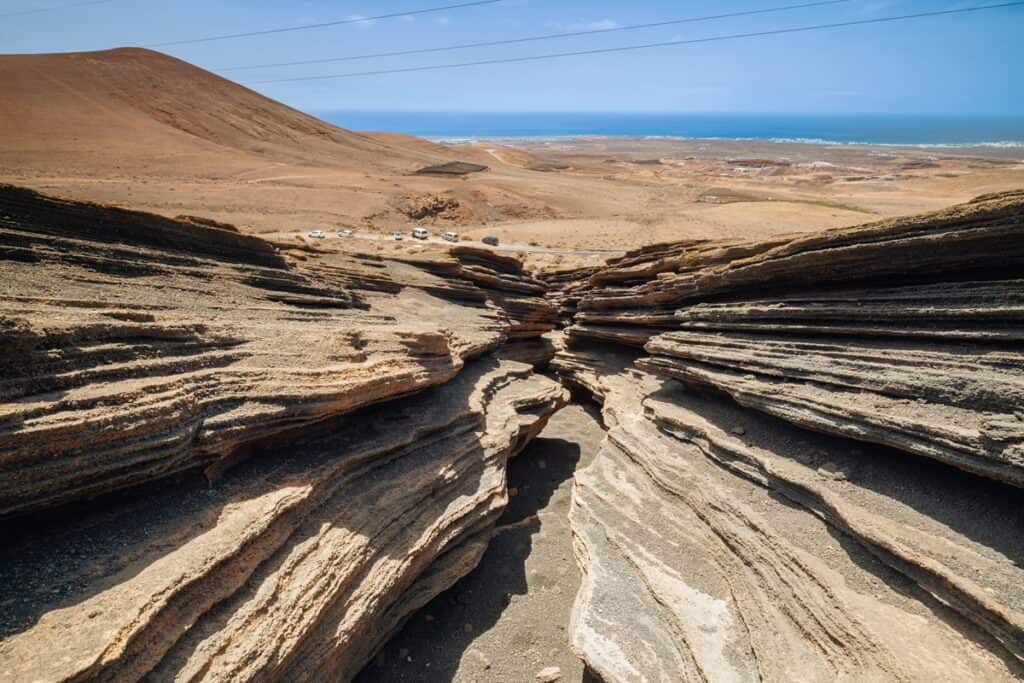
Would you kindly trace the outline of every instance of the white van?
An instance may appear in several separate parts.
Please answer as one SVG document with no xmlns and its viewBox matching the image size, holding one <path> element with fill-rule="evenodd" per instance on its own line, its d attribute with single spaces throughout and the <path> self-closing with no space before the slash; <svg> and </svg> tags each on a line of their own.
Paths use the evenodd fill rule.
<svg viewBox="0 0 1024 683">
<path fill-rule="evenodd" d="M 448 231 L 443 234 L 442 237 L 445 240 L 451 242 L 459 242 L 459 236 L 457 232 Z"/>
<path fill-rule="evenodd" d="M 416 239 L 423 240 L 428 239 L 429 235 L 428 231 L 423 228 L 415 228 L 412 232 L 412 237 Z"/>
</svg>

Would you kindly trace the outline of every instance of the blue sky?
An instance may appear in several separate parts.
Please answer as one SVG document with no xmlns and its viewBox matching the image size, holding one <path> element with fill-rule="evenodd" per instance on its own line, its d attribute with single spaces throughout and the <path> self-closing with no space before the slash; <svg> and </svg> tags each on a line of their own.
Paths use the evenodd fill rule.
<svg viewBox="0 0 1024 683">
<path fill-rule="evenodd" d="M 526 63 L 322 81 L 252 85 L 263 93 L 306 110 L 738 112 L 1024 114 L 1024 5 L 976 13 L 787 35 Z M 686 39 L 994 3 L 999 0 L 854 0 L 837 5 L 644 30 L 454 52 L 250 71 L 218 71 L 224 67 L 332 57 L 520 37 L 547 33 L 635 24 L 793 4 L 801 0 L 638 1 L 590 0 L 505 0 L 498 4 L 306 31 L 163 48 L 166 52 L 249 85 L 267 79 L 436 64 Z M 459 0 L 309 0 L 294 2 L 262 0 L 110 0 L 60 10 L 0 17 L 0 44 L 4 52 L 50 52 L 152 44 L 196 37 L 417 10 Z M 72 0 L 0 0 L 0 14 L 76 3 Z"/>
</svg>

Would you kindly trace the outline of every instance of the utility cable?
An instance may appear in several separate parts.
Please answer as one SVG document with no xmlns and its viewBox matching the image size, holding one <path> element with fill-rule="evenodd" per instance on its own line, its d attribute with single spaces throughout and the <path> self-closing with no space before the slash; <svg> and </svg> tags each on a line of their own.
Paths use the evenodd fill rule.
<svg viewBox="0 0 1024 683">
<path fill-rule="evenodd" d="M 80 2 L 56 6 L 47 7 L 10 12 L 0 14 L 0 18 L 29 15 L 54 11 L 65 10 L 94 5 L 107 4 L 116 0 L 90 0 L 85 2 Z"/>
<path fill-rule="evenodd" d="M 470 2 L 465 2 L 436 7 L 364 17 L 357 17 L 341 20 L 303 25 L 229 34 L 218 35 L 189 39 L 170 41 L 144 46 L 150 48 L 156 48 L 210 42 L 241 38 L 308 30 L 329 27 L 362 23 L 373 21 L 425 14 L 457 9 L 496 4 L 505 0 L 477 0 Z"/>
<path fill-rule="evenodd" d="M 527 62 L 581 56 L 613 53 L 723 41 L 815 31 L 837 28 L 974 12 L 993 9 L 1024 5 L 1024 0 L 1019 1 L 877 18 L 741 33 L 685 40 L 668 41 L 626 46 L 575 51 L 518 57 L 465 62 L 325 75 L 272 79 L 252 82 L 252 85 L 291 82 L 325 80 L 462 68 L 477 66 Z"/>
<path fill-rule="evenodd" d="M 317 64 L 441 52 L 484 47 L 489 47 L 574 37 L 645 29 L 770 13 L 847 3 L 854 0 L 824 0 L 822 1 L 743 11 L 607 28 L 575 31 L 509 39 L 426 48 L 364 54 L 330 58 L 240 66 L 220 68 L 214 71 L 230 71 Z"/>
</svg>

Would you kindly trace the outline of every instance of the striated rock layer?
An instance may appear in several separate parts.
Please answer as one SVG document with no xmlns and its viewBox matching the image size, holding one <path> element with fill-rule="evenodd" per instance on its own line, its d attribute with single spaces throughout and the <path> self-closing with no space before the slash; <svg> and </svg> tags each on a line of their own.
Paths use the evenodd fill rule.
<svg viewBox="0 0 1024 683">
<path fill-rule="evenodd" d="M 566 401 L 565 389 L 512 358 L 544 363 L 551 347 L 538 338 L 555 309 L 540 298 L 544 286 L 496 256 L 500 277 L 483 254 L 464 255 L 449 269 L 309 250 L 282 255 L 275 246 L 219 227 L 52 199 L 12 187 L 0 187 L 0 397 L 0 553 L 0 680 L 344 680 L 352 677 L 406 617 L 474 567 L 506 502 L 505 465 Z"/>
<path fill-rule="evenodd" d="M 659 268 L 636 263 L 591 277 L 591 291 L 582 297 L 569 340 L 594 340 L 644 347 L 651 357 L 641 362 L 645 369 L 727 392 L 742 404 L 815 430 L 889 445 L 1016 485 L 1024 484 L 1024 357 L 1020 347 L 1024 278 L 1024 192 L 987 197 L 934 214 L 745 247 L 688 245 L 675 260 L 663 258 L 664 247 L 651 254 Z M 652 278 L 626 287 L 618 284 L 640 272 Z"/>
<path fill-rule="evenodd" d="M 758 243 L 695 241 L 642 248 L 599 268 L 534 278 L 516 260 L 471 246 L 398 260 L 273 245 L 200 218 L 179 221 L 0 188 L 0 680 L 349 680 L 408 615 L 468 572 L 480 559 L 506 501 L 505 465 L 568 398 L 564 387 L 532 370 L 548 364 L 571 386 L 601 401 L 608 436 L 593 464 L 576 474 L 571 518 L 583 581 L 570 628 L 573 647 L 607 681 L 1012 680 L 1024 677 L 1024 354 L 1020 316 L 1024 304 L 1024 192 L 991 196 L 935 214 Z"/>
<path fill-rule="evenodd" d="M 490 249 L 462 245 L 451 248 L 448 259 L 440 259 L 435 255 L 418 259 L 406 259 L 407 263 L 413 264 L 447 278 L 459 278 L 470 282 L 504 310 L 512 324 L 507 335 L 513 339 L 529 339 L 554 329 L 558 321 L 558 309 L 546 300 L 547 284 L 525 273 L 522 263 L 514 258 L 498 254 Z"/>
<path fill-rule="evenodd" d="M 572 519 L 584 584 L 577 598 L 571 634 L 574 647 L 604 680 L 818 680 L 829 677 L 877 680 L 1012 680 L 1024 673 L 1020 662 L 1022 589 L 1020 562 L 1024 555 L 1019 533 L 1024 517 L 1014 492 L 984 479 L 963 482 L 938 465 L 925 465 L 888 450 L 815 435 L 742 409 L 722 397 L 688 391 L 668 380 L 633 370 L 607 375 L 609 350 L 595 354 L 591 377 L 599 377 L 609 436 L 593 465 L 577 474 Z M 574 377 L 586 360 L 576 353 Z"/>
<path fill-rule="evenodd" d="M 606 680 L 1014 680 L 1024 675 L 1024 505 L 1024 352 L 1019 341 L 1024 278 L 1024 192 L 987 197 L 934 214 L 761 244 L 690 243 L 653 247 L 627 255 L 573 290 L 578 310 L 552 365 L 571 385 L 587 390 L 602 403 L 609 436 L 593 465 L 577 474 L 572 519 L 585 580 L 577 599 L 571 638 L 579 654 Z"/>
<path fill-rule="evenodd" d="M 456 581 L 477 563 L 506 501 L 505 460 L 526 444 L 564 400 L 562 387 L 518 363 L 477 360 L 444 386 L 373 412 L 338 418 L 319 425 L 320 433 L 288 446 L 267 446 L 210 490 L 198 482 L 161 491 L 77 518 L 69 528 L 19 538 L 4 546 L 2 599 L 7 606 L 0 660 L 9 680 L 136 679 L 148 674 L 158 680 L 350 679 L 408 614 Z M 67 558 L 55 568 L 52 557 Z M 49 649 L 61 642 L 57 657 Z"/>
<path fill-rule="evenodd" d="M 447 279 L 402 263 L 324 254 L 292 267 L 269 243 L 227 231 L 184 224 L 154 216 L 57 201 L 10 187 L 0 189 L 0 255 L 4 259 L 0 317 L 0 398 L 0 514 L 29 511 L 162 477 L 201 465 L 215 473 L 244 453 L 247 445 L 374 402 L 406 394 L 452 379 L 467 358 L 493 350 L 509 337 L 528 339 L 551 328 L 532 323 L 552 307 L 518 302 L 511 313 L 502 308 L 507 298 L 493 296 L 456 272 Z"/>
</svg>

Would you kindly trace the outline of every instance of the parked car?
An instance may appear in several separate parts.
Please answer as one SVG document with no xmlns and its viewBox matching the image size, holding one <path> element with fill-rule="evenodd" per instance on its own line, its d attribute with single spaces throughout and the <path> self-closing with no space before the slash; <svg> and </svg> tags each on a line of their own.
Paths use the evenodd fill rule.
<svg viewBox="0 0 1024 683">
<path fill-rule="evenodd" d="M 481 240 L 484 244 L 495 247 L 499 245 L 499 241 L 498 237 L 489 235 L 484 237 Z"/>
<path fill-rule="evenodd" d="M 445 241 L 454 242 L 459 242 L 459 236 L 457 232 L 448 231 L 443 234 L 442 237 Z"/>
<path fill-rule="evenodd" d="M 345 238 L 352 237 L 354 234 L 352 230 L 348 229 L 343 229 L 338 232 L 336 236 Z"/>
<path fill-rule="evenodd" d="M 394 230 L 393 235 L 394 240 L 399 241 L 403 240 L 404 236 L 402 231 L 395 231 Z"/>
<path fill-rule="evenodd" d="M 323 230 L 314 230 L 308 233 L 308 237 L 314 239 L 324 239 L 326 235 Z"/>
<path fill-rule="evenodd" d="M 423 240 L 428 240 L 429 234 L 427 230 L 423 228 L 415 228 L 412 232 L 412 237 L 416 239 Z"/>
</svg>

